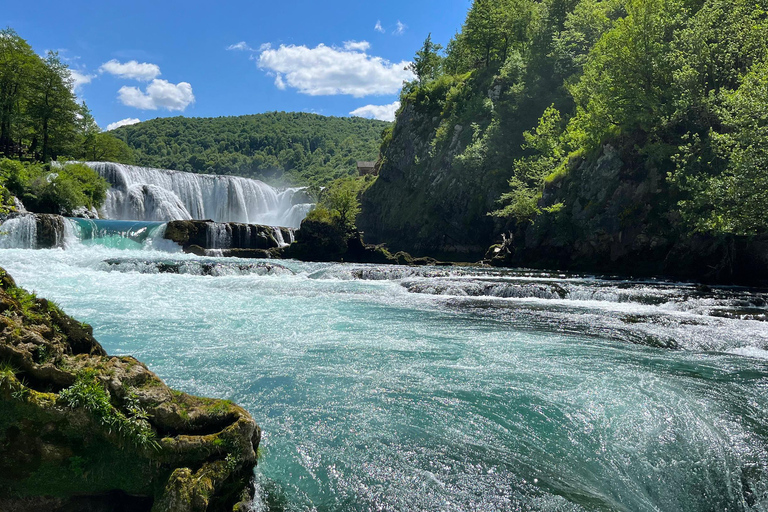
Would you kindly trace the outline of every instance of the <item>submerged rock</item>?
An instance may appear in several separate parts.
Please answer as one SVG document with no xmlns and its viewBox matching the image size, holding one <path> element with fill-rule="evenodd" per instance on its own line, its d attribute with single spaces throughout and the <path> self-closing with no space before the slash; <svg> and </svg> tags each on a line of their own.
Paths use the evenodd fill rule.
<svg viewBox="0 0 768 512">
<path fill-rule="evenodd" d="M 6 512 L 92 510 L 171 511 L 220 511 L 237 509 L 250 499 L 252 473 L 261 433 L 253 418 L 243 409 L 231 402 L 188 395 L 168 388 L 152 371 L 132 357 L 110 357 L 93 337 L 91 327 L 73 320 L 51 302 L 39 299 L 15 286 L 13 279 L 0 268 L 0 509 Z"/>
</svg>

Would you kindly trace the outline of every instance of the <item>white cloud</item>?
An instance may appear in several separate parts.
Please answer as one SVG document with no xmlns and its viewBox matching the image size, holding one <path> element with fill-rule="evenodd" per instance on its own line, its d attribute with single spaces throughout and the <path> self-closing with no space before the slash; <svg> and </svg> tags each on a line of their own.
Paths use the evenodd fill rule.
<svg viewBox="0 0 768 512">
<path fill-rule="evenodd" d="M 182 111 L 189 105 L 195 101 L 191 85 L 186 82 L 181 82 L 177 84 L 173 84 L 165 80 L 159 79 L 155 79 L 146 87 L 146 92 L 142 92 L 138 87 L 130 87 L 124 86 L 119 89 L 118 93 L 118 97 L 124 105 L 146 110 L 155 110 L 162 108 L 172 111 Z"/>
<path fill-rule="evenodd" d="M 404 34 L 407 28 L 407 25 L 403 24 L 400 20 L 398 20 L 396 26 L 396 28 L 393 34 L 397 35 L 401 35 Z"/>
<path fill-rule="evenodd" d="M 366 41 L 346 41 L 344 44 L 344 49 L 352 51 L 359 51 L 364 52 L 370 49 L 371 44 Z"/>
<path fill-rule="evenodd" d="M 226 48 L 228 50 L 249 51 L 255 51 L 244 41 L 242 41 L 235 44 L 231 45 Z"/>
<path fill-rule="evenodd" d="M 142 121 L 137 118 L 128 118 L 112 123 L 107 126 L 106 131 L 110 131 L 120 127 L 125 126 L 136 124 Z"/>
<path fill-rule="evenodd" d="M 354 116 L 374 119 L 378 119 L 384 121 L 395 121 L 395 112 L 399 109 L 401 104 L 398 100 L 393 103 L 388 105 L 367 105 L 350 112 L 350 115 Z"/>
<path fill-rule="evenodd" d="M 155 64 L 147 63 L 140 63 L 134 60 L 121 64 L 118 60 L 114 59 L 103 64 L 100 68 L 100 72 L 115 75 L 121 78 L 132 79 L 143 81 L 148 81 L 154 79 L 161 74 L 159 66 Z"/>
<path fill-rule="evenodd" d="M 378 20 L 375 25 L 374 30 L 381 33 L 385 33 L 385 29 L 383 27 L 380 20 Z"/>
<path fill-rule="evenodd" d="M 91 83 L 93 79 L 96 75 L 82 73 L 82 72 L 72 69 L 70 69 L 70 73 L 72 80 L 72 91 L 77 95 L 81 90 L 83 85 Z"/>
<path fill-rule="evenodd" d="M 275 83 L 277 87 L 289 87 L 297 89 L 301 93 L 315 96 L 344 94 L 359 97 L 378 95 L 393 94 L 401 89 L 403 81 L 414 79 L 412 72 L 405 69 L 409 62 L 392 63 L 379 57 L 370 56 L 360 51 L 330 47 L 321 44 L 314 48 L 292 45 L 266 49 L 258 56 L 258 64 L 260 68 L 276 75 Z"/>
</svg>

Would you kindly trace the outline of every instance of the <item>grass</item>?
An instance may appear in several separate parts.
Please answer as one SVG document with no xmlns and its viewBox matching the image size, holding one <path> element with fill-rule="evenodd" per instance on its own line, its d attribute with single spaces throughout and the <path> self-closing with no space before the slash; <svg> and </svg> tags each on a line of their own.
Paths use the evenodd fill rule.
<svg viewBox="0 0 768 512">
<path fill-rule="evenodd" d="M 135 392 L 130 393 L 126 399 L 126 407 L 128 414 L 123 413 L 112 406 L 109 393 L 98 379 L 96 371 L 92 370 L 87 370 L 78 374 L 76 381 L 73 385 L 59 393 L 59 399 L 72 408 L 83 408 L 92 414 L 110 433 L 115 432 L 122 438 L 139 448 L 151 448 L 158 450 L 160 446 L 156 439 L 156 435 L 147 420 L 147 413 L 140 406 Z"/>
</svg>

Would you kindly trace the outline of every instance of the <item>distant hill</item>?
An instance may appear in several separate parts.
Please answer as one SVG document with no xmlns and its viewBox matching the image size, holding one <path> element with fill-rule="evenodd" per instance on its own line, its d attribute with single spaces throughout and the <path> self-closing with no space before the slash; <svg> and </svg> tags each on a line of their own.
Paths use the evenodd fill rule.
<svg viewBox="0 0 768 512">
<path fill-rule="evenodd" d="M 135 164 L 200 173 L 236 175 L 274 182 L 322 185 L 334 179 L 355 173 L 357 160 L 377 160 L 382 132 L 390 123 L 360 118 L 342 118 L 303 113 L 270 112 L 262 114 L 231 117 L 205 118 L 188 118 L 184 117 L 160 118 L 116 129 L 111 133 L 123 140 L 134 150 Z"/>
</svg>

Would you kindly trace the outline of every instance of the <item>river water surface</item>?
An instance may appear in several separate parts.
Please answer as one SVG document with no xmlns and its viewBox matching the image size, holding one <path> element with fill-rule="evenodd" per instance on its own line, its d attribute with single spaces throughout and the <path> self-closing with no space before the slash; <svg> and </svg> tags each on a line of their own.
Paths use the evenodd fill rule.
<svg viewBox="0 0 768 512">
<path fill-rule="evenodd" d="M 262 459 L 256 471 L 256 510 L 362 511 L 367 510 L 487 511 L 506 510 L 738 511 L 768 509 L 768 329 L 765 294 L 754 290 L 701 288 L 675 283 L 621 281 L 569 275 L 472 269 L 419 268 L 203 258 L 149 250 L 123 250 L 83 245 L 66 250 L 0 249 L 0 263 L 20 285 L 58 303 L 69 314 L 94 326 L 95 335 L 110 354 L 136 356 L 171 386 L 193 394 L 229 399 L 243 405 L 263 428 Z"/>
</svg>

